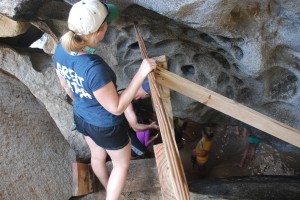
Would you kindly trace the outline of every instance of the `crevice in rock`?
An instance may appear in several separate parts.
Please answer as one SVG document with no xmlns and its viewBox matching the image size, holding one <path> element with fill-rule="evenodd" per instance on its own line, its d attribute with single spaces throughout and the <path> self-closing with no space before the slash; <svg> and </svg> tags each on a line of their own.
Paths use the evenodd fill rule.
<svg viewBox="0 0 300 200">
<path fill-rule="evenodd" d="M 195 69 L 193 65 L 185 65 L 181 67 L 181 70 L 185 76 L 188 76 L 196 74 L 195 73 Z"/>
</svg>

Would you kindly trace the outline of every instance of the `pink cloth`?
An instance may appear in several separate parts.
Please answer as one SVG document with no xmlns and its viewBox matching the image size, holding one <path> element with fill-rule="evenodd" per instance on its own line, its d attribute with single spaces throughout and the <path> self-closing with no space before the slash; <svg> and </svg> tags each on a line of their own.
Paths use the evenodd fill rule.
<svg viewBox="0 0 300 200">
<path fill-rule="evenodd" d="M 146 130 L 144 131 L 140 131 L 136 132 L 138 138 L 141 143 L 146 147 L 148 147 L 149 143 L 148 145 L 150 138 L 150 130 Z"/>
</svg>

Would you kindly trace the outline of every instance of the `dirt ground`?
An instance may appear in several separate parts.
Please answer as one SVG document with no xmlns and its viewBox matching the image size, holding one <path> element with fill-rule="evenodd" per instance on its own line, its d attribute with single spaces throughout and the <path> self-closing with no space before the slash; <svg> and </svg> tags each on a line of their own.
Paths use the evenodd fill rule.
<svg viewBox="0 0 300 200">
<path fill-rule="evenodd" d="M 192 150 L 197 144 L 201 137 L 199 131 L 191 132 L 193 134 L 184 135 L 185 146 L 179 150 L 186 175 L 187 181 L 191 181 L 211 177 L 222 177 L 243 176 L 266 175 L 282 175 L 291 176 L 300 174 L 300 148 L 294 147 L 295 151 L 283 152 L 275 149 L 267 141 L 261 140 L 261 142 L 258 146 L 253 161 L 246 160 L 244 167 L 241 168 L 236 165 L 241 161 L 246 145 L 246 136 L 243 136 L 241 133 L 237 134 L 235 126 L 229 126 L 225 133 L 223 127 L 215 127 L 214 132 L 213 145 L 212 150 L 209 155 L 209 159 L 204 169 L 200 169 L 196 166 L 193 166 L 190 158 Z"/>
</svg>

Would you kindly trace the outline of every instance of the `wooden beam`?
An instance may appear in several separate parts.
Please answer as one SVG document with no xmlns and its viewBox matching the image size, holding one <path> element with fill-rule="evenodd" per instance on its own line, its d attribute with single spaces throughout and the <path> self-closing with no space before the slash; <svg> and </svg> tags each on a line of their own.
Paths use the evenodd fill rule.
<svg viewBox="0 0 300 200">
<path fill-rule="evenodd" d="M 162 101 L 162 104 L 165 110 L 168 120 L 170 123 L 171 132 L 169 133 L 170 137 L 167 139 L 165 139 L 164 143 L 155 147 L 156 148 L 155 153 L 156 161 L 158 168 L 161 188 L 163 199 L 167 200 L 176 199 L 174 193 L 173 194 L 174 189 L 172 188 L 172 184 L 173 180 L 169 177 L 171 177 L 170 168 L 167 163 L 167 153 L 163 150 L 165 149 L 165 145 L 170 145 L 169 142 L 174 143 L 170 146 L 174 146 L 176 147 L 176 153 L 179 157 L 179 154 L 175 138 L 172 109 L 170 95 L 170 89 L 158 83 L 157 87 Z M 167 69 L 167 61 L 166 56 L 162 56 L 158 57 L 153 58 L 160 63 L 164 69 Z M 180 162 L 177 163 L 171 162 L 170 165 L 174 165 L 175 163 L 179 169 L 179 173 L 183 172 L 183 167 L 180 159 Z M 186 182 L 185 174 L 183 173 L 182 176 L 184 178 L 182 182 Z"/>
<path fill-rule="evenodd" d="M 73 183 L 72 192 L 73 196 L 80 196 L 88 194 L 94 192 L 94 188 L 95 182 L 94 175 L 91 169 L 90 165 L 82 163 L 74 163 L 72 164 L 73 174 Z"/>
<path fill-rule="evenodd" d="M 177 200 L 186 200 L 190 199 L 188 186 L 187 183 L 182 165 L 179 153 L 174 139 L 172 126 L 169 118 L 163 106 L 162 100 L 159 93 L 155 78 L 153 73 L 148 74 L 148 79 L 150 84 L 151 96 L 157 117 L 162 139 L 165 146 L 166 151 L 165 151 L 167 162 L 168 160 L 168 165 L 170 169 L 170 173 L 171 181 L 173 189 L 173 192 Z"/>
<path fill-rule="evenodd" d="M 170 168 L 170 174 L 173 191 L 175 196 L 177 200 L 188 200 L 190 199 L 188 186 L 185 177 L 177 147 L 176 146 L 175 141 L 172 135 L 172 130 L 171 123 L 167 115 L 163 106 L 162 100 L 159 93 L 154 74 L 154 72 L 149 72 L 148 77 L 151 93 L 151 97 L 157 117 L 163 142 L 165 146 L 166 150 L 165 152 L 169 168 Z M 135 23 L 134 26 L 136 33 L 141 52 L 143 58 L 148 58 L 147 51 L 145 45 L 138 27 L 138 23 Z"/>
<path fill-rule="evenodd" d="M 174 130 L 173 118 L 173 114 L 172 110 L 170 94 L 170 90 L 169 88 L 164 86 L 160 84 L 157 85 L 160 96 L 167 115 L 168 115 L 169 121 L 170 121 L 172 130 L 173 130 L 172 135 L 176 136 L 175 135 Z M 167 63 L 167 59 L 166 56 L 158 56 L 160 57 L 156 57 L 152 58 L 154 59 L 159 63 L 162 68 L 167 69 L 168 67 Z"/>
<path fill-rule="evenodd" d="M 156 160 L 157 170 L 158 168 L 159 179 L 161 190 L 162 196 L 164 200 L 175 200 L 176 198 L 173 192 L 173 188 L 172 187 L 170 178 L 171 176 L 167 160 L 165 154 L 164 146 L 163 144 L 153 145 Z"/>
<path fill-rule="evenodd" d="M 300 131 L 260 113 L 252 109 L 219 94 L 199 85 L 181 77 L 175 74 L 164 69 L 159 67 L 155 72 L 155 78 L 157 82 L 167 87 L 206 105 L 241 121 L 278 138 L 289 143 L 294 145 L 300 148 Z"/>
</svg>

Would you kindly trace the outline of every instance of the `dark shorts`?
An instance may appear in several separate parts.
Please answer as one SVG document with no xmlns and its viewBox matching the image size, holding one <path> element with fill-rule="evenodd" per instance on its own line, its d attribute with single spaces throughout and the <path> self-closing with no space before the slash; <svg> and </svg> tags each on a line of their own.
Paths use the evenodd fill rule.
<svg viewBox="0 0 300 200">
<path fill-rule="evenodd" d="M 128 125 L 125 121 L 125 120 L 121 123 L 117 125 L 110 127 L 100 127 L 92 125 L 86 122 L 79 117 L 75 115 L 74 116 L 74 121 L 76 125 L 76 129 L 81 133 L 86 136 L 88 136 L 99 146 L 105 149 L 110 150 L 117 150 L 122 148 L 126 146 L 129 142 L 129 134 L 128 136 L 129 129 Z"/>
</svg>

